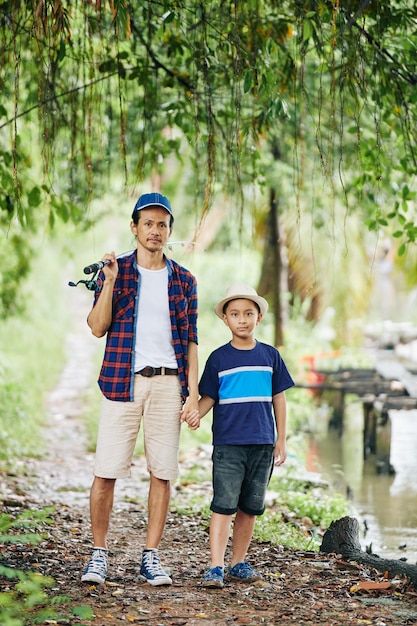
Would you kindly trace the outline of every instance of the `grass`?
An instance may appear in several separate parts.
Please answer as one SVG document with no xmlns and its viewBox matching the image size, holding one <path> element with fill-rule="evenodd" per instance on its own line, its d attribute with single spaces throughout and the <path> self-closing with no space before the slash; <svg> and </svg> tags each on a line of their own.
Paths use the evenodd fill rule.
<svg viewBox="0 0 417 626">
<path fill-rule="evenodd" d="M 69 321 L 69 314 L 65 307 L 59 282 L 59 267 L 56 261 L 57 249 L 49 245 L 43 248 L 37 263 L 37 268 L 49 267 L 47 274 L 37 269 L 27 281 L 24 289 L 25 311 L 21 317 L 14 317 L 1 322 L 0 331 L 0 459 L 10 461 L 42 453 L 42 444 L 39 434 L 39 427 L 45 423 L 45 401 L 48 390 L 52 388 L 59 378 L 65 357 L 65 339 Z"/>
</svg>

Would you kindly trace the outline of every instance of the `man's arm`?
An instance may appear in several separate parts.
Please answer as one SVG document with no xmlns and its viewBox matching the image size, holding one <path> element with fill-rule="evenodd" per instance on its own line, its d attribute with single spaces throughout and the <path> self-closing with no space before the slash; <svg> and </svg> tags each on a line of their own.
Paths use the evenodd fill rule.
<svg viewBox="0 0 417 626">
<path fill-rule="evenodd" d="M 273 406 L 276 424 L 277 436 L 277 440 L 275 446 L 275 465 L 277 466 L 281 465 L 285 462 L 287 457 L 286 444 L 286 399 L 285 392 L 281 392 L 274 395 L 272 399 Z"/>
<path fill-rule="evenodd" d="M 111 263 L 103 267 L 103 272 L 105 275 L 105 280 L 103 284 L 102 290 L 98 298 L 88 316 L 87 322 L 94 336 L 101 337 L 105 335 L 112 322 L 112 302 L 114 285 L 118 272 L 118 266 L 115 254 L 113 251 L 112 253 L 104 256 L 103 259 L 110 259 Z"/>
<path fill-rule="evenodd" d="M 191 341 L 188 344 L 188 390 L 189 394 L 183 409 L 182 412 L 182 421 L 188 421 L 190 414 L 198 409 L 198 401 L 199 397 L 198 386 L 198 346 L 195 342 Z"/>
<path fill-rule="evenodd" d="M 193 401 L 194 403 L 198 402 L 199 393 L 198 390 L 198 346 L 195 342 L 191 341 L 188 344 L 188 383 L 189 399 Z"/>
</svg>

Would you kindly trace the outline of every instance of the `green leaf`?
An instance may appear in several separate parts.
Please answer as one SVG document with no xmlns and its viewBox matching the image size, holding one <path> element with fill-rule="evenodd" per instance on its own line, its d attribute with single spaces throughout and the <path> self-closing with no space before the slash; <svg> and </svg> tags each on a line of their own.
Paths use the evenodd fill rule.
<svg viewBox="0 0 417 626">
<path fill-rule="evenodd" d="M 245 73 L 243 89 L 244 93 L 248 93 L 250 90 L 252 86 L 252 81 L 253 75 L 252 70 L 247 70 Z"/>
<path fill-rule="evenodd" d="M 60 46 L 58 52 L 58 61 L 62 61 L 65 58 L 66 54 L 66 45 L 64 40 L 62 39 L 60 43 Z"/>
<path fill-rule="evenodd" d="M 30 207 L 38 207 L 41 201 L 41 191 L 39 187 L 38 186 L 34 186 L 28 194 L 28 203 Z"/>
<path fill-rule="evenodd" d="M 368 220 L 366 223 L 367 226 L 370 231 L 375 231 L 377 228 L 377 224 L 376 220 Z"/>
<path fill-rule="evenodd" d="M 117 68 L 117 64 L 115 60 L 113 59 L 107 59 L 109 60 L 105 61 L 99 65 L 99 71 L 102 73 L 107 73 L 114 72 Z"/>
<path fill-rule="evenodd" d="M 167 11 L 162 17 L 162 21 L 166 22 L 164 23 L 169 23 L 174 21 L 175 17 L 175 13 L 172 11 Z"/>
<path fill-rule="evenodd" d="M 304 42 L 309 40 L 313 33 L 313 28 L 312 24 L 310 20 L 305 20 L 303 24 L 303 40 Z"/>
<path fill-rule="evenodd" d="M 86 605 L 79 605 L 81 606 L 73 607 L 72 609 L 72 613 L 77 616 L 82 618 L 83 619 L 93 620 L 95 616 L 91 607 Z"/>
</svg>

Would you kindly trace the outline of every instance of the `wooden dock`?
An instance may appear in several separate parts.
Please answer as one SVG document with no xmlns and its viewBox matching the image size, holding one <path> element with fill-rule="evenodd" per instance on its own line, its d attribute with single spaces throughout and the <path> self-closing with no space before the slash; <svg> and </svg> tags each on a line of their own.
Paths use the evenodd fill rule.
<svg viewBox="0 0 417 626">
<path fill-rule="evenodd" d="M 345 416 L 345 404 L 347 395 L 355 395 L 362 401 L 364 420 L 364 459 L 374 454 L 376 461 L 376 468 L 379 473 L 394 473 L 395 469 L 390 464 L 389 454 L 386 450 L 386 445 L 378 447 L 379 432 L 389 424 L 389 410 L 410 410 L 417 409 L 417 370 L 408 369 L 398 361 L 392 353 L 384 354 L 383 351 L 374 368 L 326 370 L 315 369 L 307 382 L 298 382 L 295 386 L 312 390 L 318 398 L 325 396 L 329 399 L 333 410 L 328 427 L 335 428 L 342 436 Z"/>
</svg>

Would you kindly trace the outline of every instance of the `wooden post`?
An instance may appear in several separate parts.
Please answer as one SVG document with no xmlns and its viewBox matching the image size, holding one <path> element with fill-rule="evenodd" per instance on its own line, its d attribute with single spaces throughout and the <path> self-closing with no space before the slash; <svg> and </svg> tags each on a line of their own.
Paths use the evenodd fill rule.
<svg viewBox="0 0 417 626">
<path fill-rule="evenodd" d="M 332 399 L 333 411 L 332 416 L 329 422 L 329 427 L 336 429 L 340 437 L 343 433 L 343 426 L 345 410 L 345 392 L 343 388 L 338 391 L 335 390 L 332 394 Z"/>
<path fill-rule="evenodd" d="M 382 405 L 379 408 L 374 398 L 370 398 L 363 401 L 364 419 L 364 460 L 368 459 L 370 455 L 375 455 L 376 473 L 392 475 L 395 471 L 390 462 L 391 440 L 391 423 L 388 410 Z"/>
<path fill-rule="evenodd" d="M 374 398 L 370 401 L 365 400 L 363 403 L 364 417 L 364 459 L 366 460 L 370 454 L 376 454 L 376 418 L 374 408 Z"/>
</svg>

